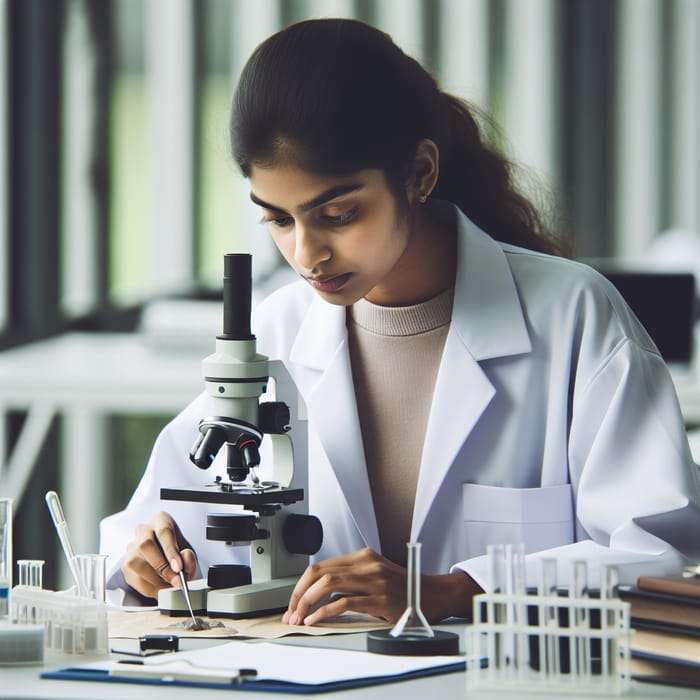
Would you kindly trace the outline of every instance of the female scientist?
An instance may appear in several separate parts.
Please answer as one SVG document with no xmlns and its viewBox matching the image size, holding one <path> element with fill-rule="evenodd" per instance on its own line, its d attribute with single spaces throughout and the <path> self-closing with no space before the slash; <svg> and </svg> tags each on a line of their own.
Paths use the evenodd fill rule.
<svg viewBox="0 0 700 700">
<path fill-rule="evenodd" d="M 292 624 L 311 624 L 351 609 L 395 622 L 405 607 L 405 542 L 422 541 L 423 607 L 429 620 L 470 613 L 472 595 L 486 587 L 485 553 L 488 543 L 523 542 L 531 562 L 541 557 L 576 560 L 617 565 L 625 582 L 640 574 L 673 572 L 698 553 L 700 518 L 700 478 L 690 454 L 672 381 L 655 346 L 612 286 L 593 270 L 563 257 L 529 202 L 513 190 L 508 162 L 485 142 L 470 107 L 439 90 L 432 77 L 379 30 L 353 20 L 310 20 L 293 25 L 262 42 L 246 64 L 234 96 L 231 120 L 232 151 L 279 252 L 302 279 L 272 294 L 256 309 L 254 321 L 259 351 L 285 363 L 307 405 L 309 418 L 309 510 L 322 520 L 325 544 L 296 586 L 283 619 Z M 111 555 L 110 585 L 151 597 L 176 581 L 182 567 L 190 577 L 221 557 L 221 547 L 204 541 L 204 513 L 189 502 L 158 513 L 160 486 L 193 486 L 201 476 L 187 460 L 201 416 L 196 400 L 160 434 L 142 480 L 126 509 L 102 522 L 102 549 Z M 247 549 L 233 548 L 232 557 L 246 557 Z"/>
</svg>

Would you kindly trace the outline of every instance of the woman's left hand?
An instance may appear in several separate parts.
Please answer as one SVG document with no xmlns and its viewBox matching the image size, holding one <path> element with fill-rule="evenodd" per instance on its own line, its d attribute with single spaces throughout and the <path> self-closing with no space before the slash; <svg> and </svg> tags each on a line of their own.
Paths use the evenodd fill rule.
<svg viewBox="0 0 700 700">
<path fill-rule="evenodd" d="M 365 613 L 393 624 L 399 619 L 406 607 L 407 570 L 383 557 L 368 547 L 353 553 L 325 560 L 309 566 L 300 578 L 292 593 L 287 611 L 283 615 L 282 621 L 294 625 L 311 625 L 348 611 Z M 471 596 L 482 591 L 466 573 L 459 572 L 455 574 L 423 576 L 421 580 L 422 590 L 422 610 L 429 621 L 435 622 L 451 615 L 469 615 L 471 611 Z"/>
</svg>

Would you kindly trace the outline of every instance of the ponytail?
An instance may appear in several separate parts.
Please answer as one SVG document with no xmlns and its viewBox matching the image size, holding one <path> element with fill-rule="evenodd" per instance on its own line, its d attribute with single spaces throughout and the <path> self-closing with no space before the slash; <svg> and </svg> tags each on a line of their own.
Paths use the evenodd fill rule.
<svg viewBox="0 0 700 700">
<path fill-rule="evenodd" d="M 477 115 L 490 134 L 497 134 L 498 130 L 491 120 L 476 108 L 462 100 L 442 92 L 443 106 L 447 114 L 448 131 L 440 151 L 440 175 L 434 191 L 436 197 L 453 202 L 478 226 L 494 238 L 502 242 L 542 252 L 559 255 L 570 255 L 567 243 L 550 232 L 542 217 L 532 202 L 517 190 L 514 181 L 515 166 L 484 135 L 485 130 L 477 121 Z"/>
</svg>

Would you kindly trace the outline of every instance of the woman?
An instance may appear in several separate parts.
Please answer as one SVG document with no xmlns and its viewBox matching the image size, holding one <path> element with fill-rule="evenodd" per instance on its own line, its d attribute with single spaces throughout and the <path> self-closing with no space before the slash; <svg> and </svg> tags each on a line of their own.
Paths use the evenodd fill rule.
<svg viewBox="0 0 700 700">
<path fill-rule="evenodd" d="M 486 586 L 484 551 L 490 542 L 523 542 L 531 556 L 573 560 L 619 565 L 623 581 L 678 569 L 689 555 L 678 528 L 700 527 L 700 485 L 668 371 L 649 337 L 612 287 L 591 269 L 554 254 L 562 251 L 529 202 L 513 189 L 508 162 L 485 142 L 470 107 L 440 91 L 431 76 L 376 29 L 352 20 L 311 20 L 291 26 L 261 43 L 244 67 L 234 98 L 231 121 L 232 151 L 280 253 L 303 279 L 271 295 L 255 312 L 259 351 L 285 362 L 309 410 L 309 509 L 324 523 L 324 545 L 295 588 L 283 619 L 291 624 L 312 624 L 350 609 L 395 622 L 405 607 L 405 542 L 423 542 L 423 610 L 430 621 L 471 613 L 471 597 Z M 156 514 L 159 486 L 194 483 L 198 476 L 186 458 L 200 417 L 195 402 L 163 430 L 141 483 L 125 511 L 103 522 L 103 549 L 113 555 L 112 585 L 127 585 L 146 597 L 176 582 L 182 567 L 191 576 L 214 557 L 206 543 L 193 541 L 202 521 L 189 504 Z"/>
</svg>

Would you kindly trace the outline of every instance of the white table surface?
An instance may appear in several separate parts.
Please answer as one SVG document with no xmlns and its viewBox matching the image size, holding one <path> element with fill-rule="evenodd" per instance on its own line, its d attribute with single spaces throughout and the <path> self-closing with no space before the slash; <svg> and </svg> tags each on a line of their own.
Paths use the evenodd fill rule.
<svg viewBox="0 0 700 700">
<path fill-rule="evenodd" d="M 64 430 L 68 445 L 64 453 L 64 484 L 79 484 L 80 488 L 65 488 L 61 494 L 66 512 L 80 515 L 81 522 L 72 524 L 76 540 L 85 527 L 93 528 L 90 535 L 95 537 L 93 515 L 87 505 L 102 485 L 99 469 L 90 456 L 90 443 L 100 438 L 91 434 L 96 416 L 113 413 L 176 413 L 202 390 L 201 361 L 208 351 L 190 348 L 177 350 L 156 346 L 141 334 L 70 333 L 0 353 L 0 413 L 12 409 L 28 409 L 28 438 L 20 440 L 4 471 L 0 471 L 0 486 L 4 495 L 17 479 L 18 466 L 29 468 L 36 453 L 31 443 L 58 411 L 67 419 Z M 126 698 L 130 700 L 187 697 L 222 697 L 222 691 L 127 684 L 47 680 L 39 678 L 41 671 L 59 668 L 81 661 L 75 657 L 48 654 L 43 666 L 0 667 L 0 698 Z M 430 699 L 467 697 L 465 673 L 457 673 L 396 683 L 318 695 L 313 697 Z M 700 422 L 700 383 L 688 376 L 675 380 L 685 417 Z M 628 697 L 656 699 L 699 697 L 698 691 L 654 684 L 634 683 Z M 364 648 L 364 635 L 345 635 L 335 637 L 286 639 L 281 643 L 324 644 L 349 648 Z M 469 698 L 498 700 L 516 697 L 515 693 L 482 690 L 468 692 Z M 540 700 L 542 693 L 524 691 L 516 693 L 520 700 Z M 245 697 L 280 697 L 275 693 L 246 692 Z M 585 695 L 567 694 L 569 698 L 590 697 Z M 0 449 L 4 447 L 0 430 Z"/>
<path fill-rule="evenodd" d="M 517 690 L 517 693 L 503 690 L 467 690 L 466 673 L 457 672 L 437 676 L 333 692 L 314 694 L 308 697 L 319 698 L 390 700 L 412 700 L 469 698 L 475 700 L 537 700 L 566 697 L 575 700 L 594 697 L 603 698 L 611 697 L 644 698 L 648 700 L 687 699 L 699 697 L 697 690 L 654 684 L 632 682 L 630 692 L 624 696 L 593 695 L 582 693 L 560 693 L 544 694 L 540 691 Z M 61 698 L 88 698 L 141 700 L 176 700 L 180 698 L 225 698 L 225 690 L 114 683 L 39 679 L 40 672 L 81 663 L 81 659 L 73 656 L 49 656 L 43 666 L 0 668 L 0 698 L 39 698 L 49 700 Z M 365 634 L 352 634 L 321 637 L 294 637 L 277 640 L 277 643 L 356 649 L 365 650 Z M 241 698 L 281 698 L 290 695 L 246 690 Z M 204 640 L 183 640 L 182 649 L 196 648 Z M 465 627 L 448 626 L 452 630 L 459 629 L 464 644 Z M 124 640 L 119 640 L 120 648 L 124 648 Z"/>
</svg>

